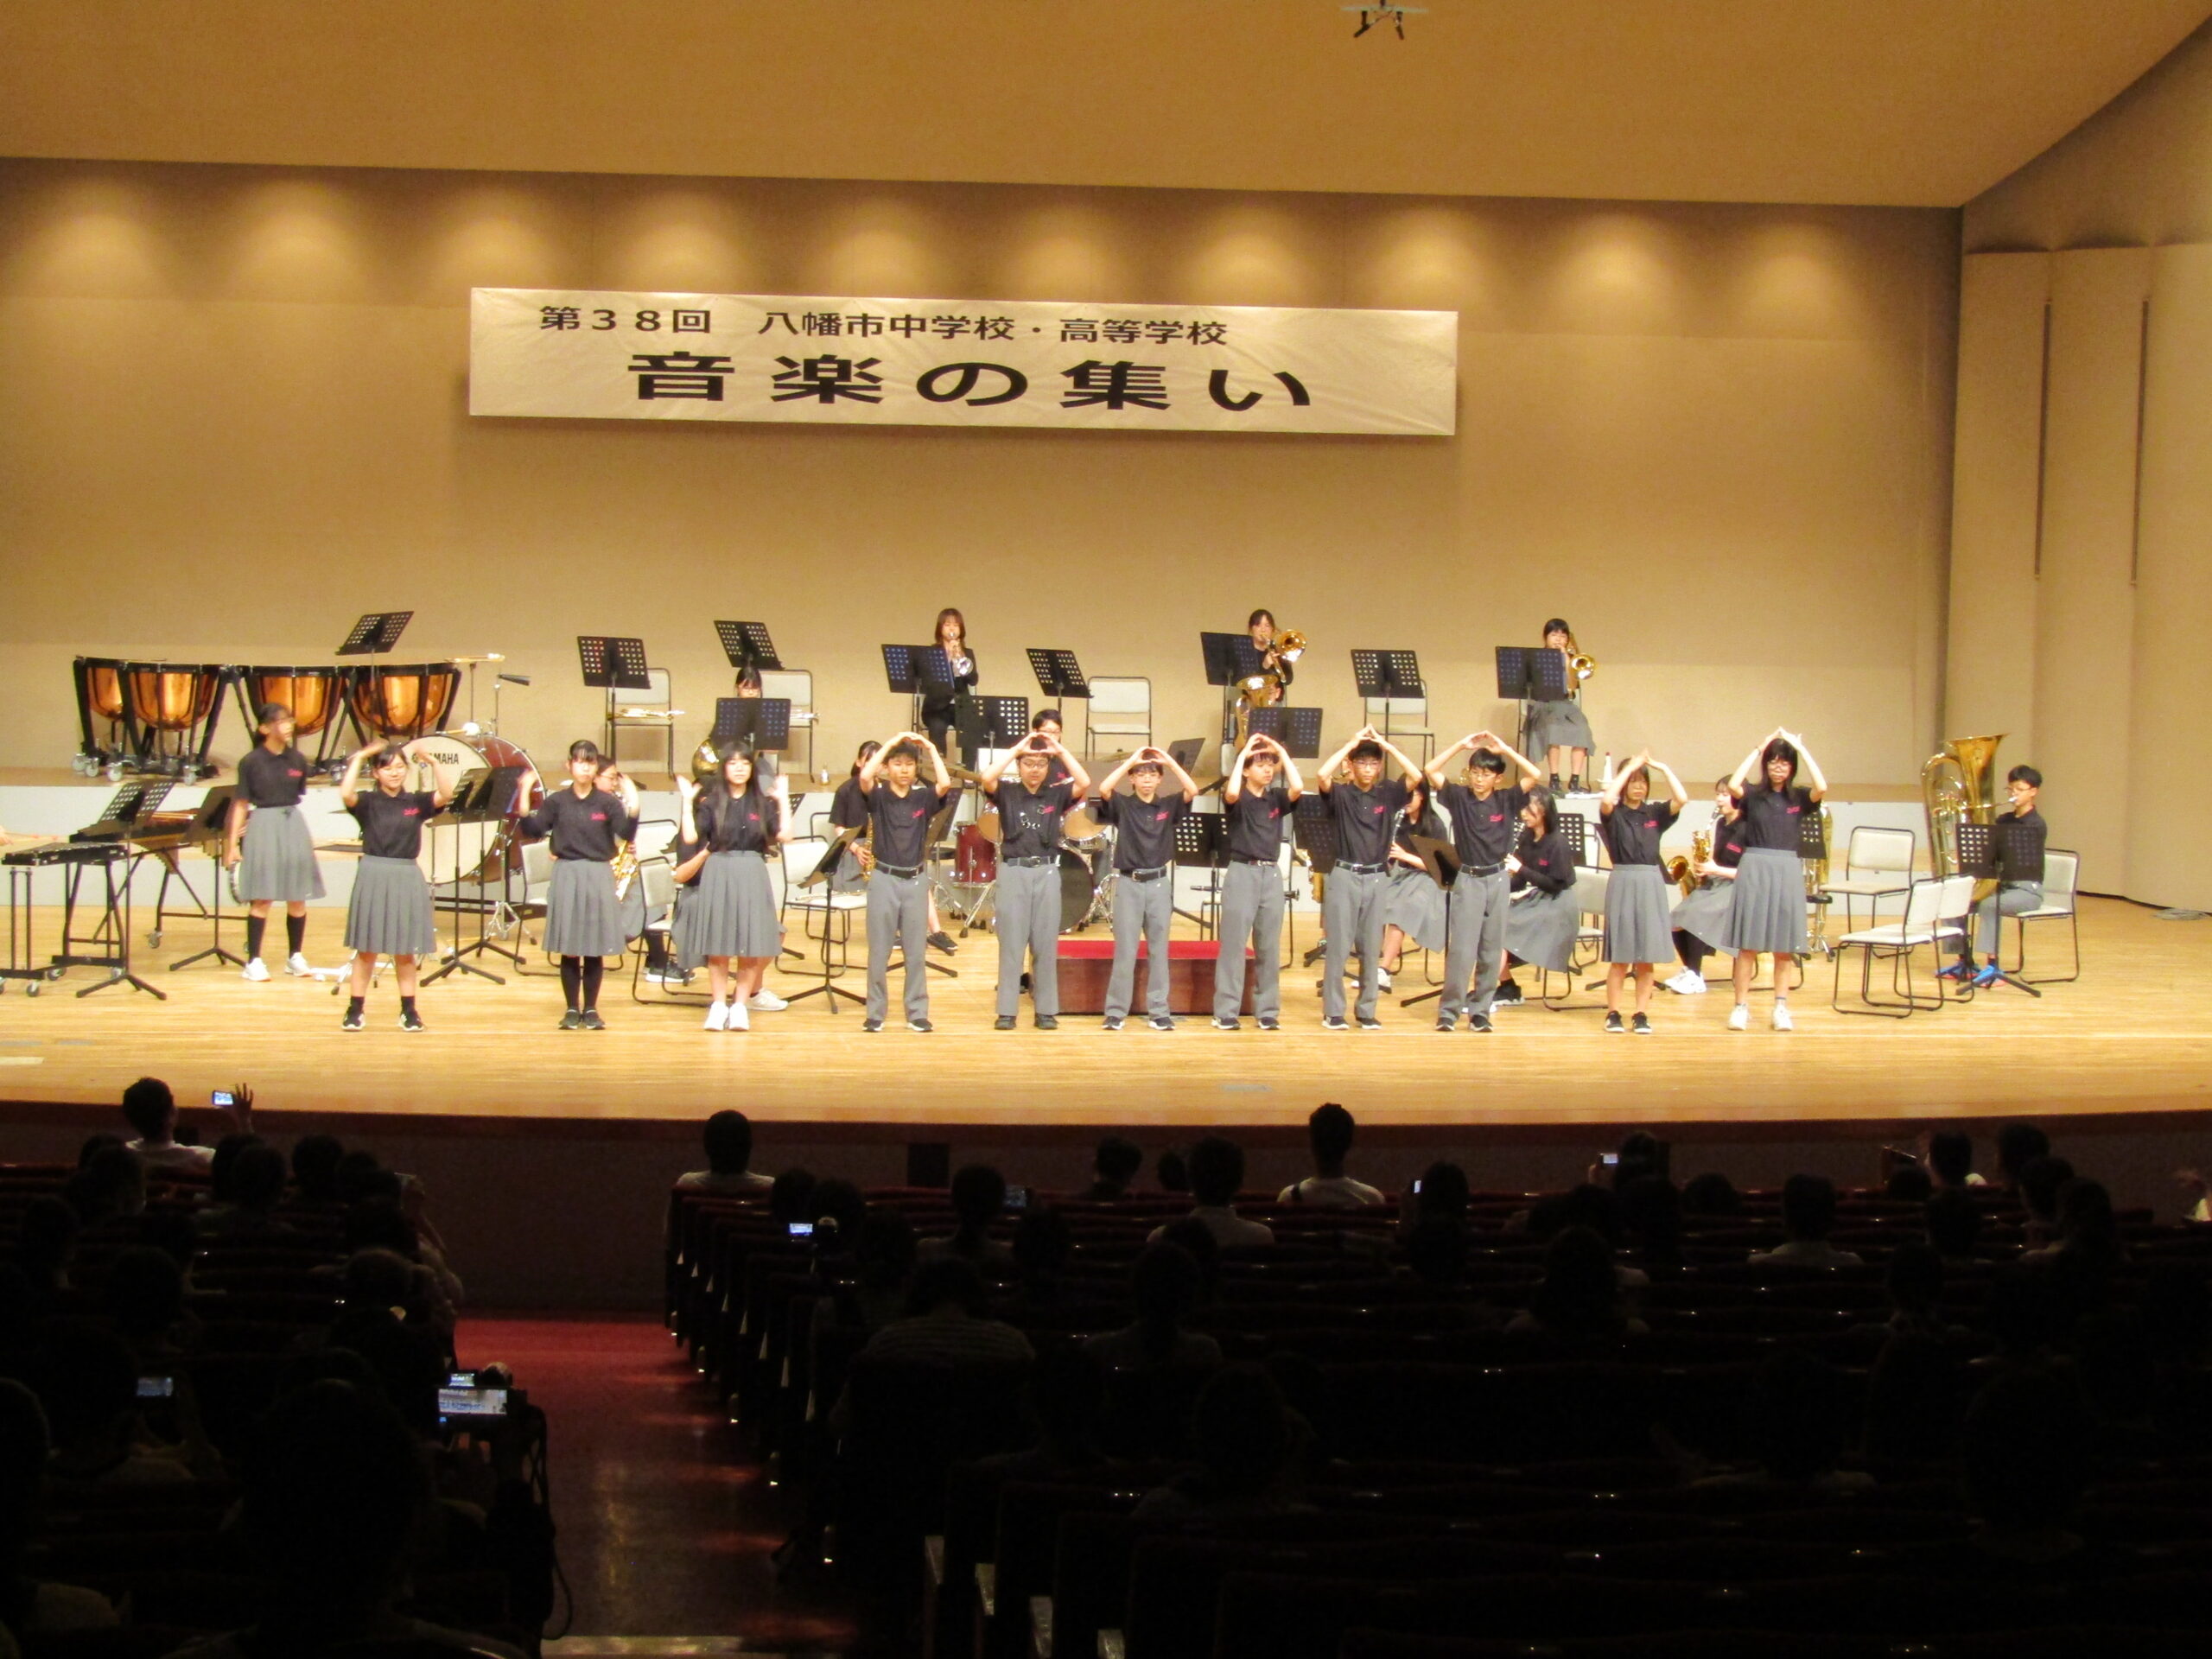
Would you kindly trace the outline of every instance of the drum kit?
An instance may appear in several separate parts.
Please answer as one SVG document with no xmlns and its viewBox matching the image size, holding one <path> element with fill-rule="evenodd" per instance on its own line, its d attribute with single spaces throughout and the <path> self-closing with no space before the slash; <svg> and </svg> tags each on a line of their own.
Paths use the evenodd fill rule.
<svg viewBox="0 0 2212 1659">
<path fill-rule="evenodd" d="M 1114 881 L 1111 833 L 1083 806 L 1075 806 L 1067 813 L 1058 851 L 1061 902 L 1060 933 L 1071 933 L 1112 917 Z M 952 861 L 952 885 L 963 893 L 957 908 L 963 916 L 963 935 L 992 908 L 1002 827 L 995 811 L 982 811 L 957 832 Z M 981 784 L 977 774 L 958 767 L 951 769 L 962 782 Z"/>
</svg>

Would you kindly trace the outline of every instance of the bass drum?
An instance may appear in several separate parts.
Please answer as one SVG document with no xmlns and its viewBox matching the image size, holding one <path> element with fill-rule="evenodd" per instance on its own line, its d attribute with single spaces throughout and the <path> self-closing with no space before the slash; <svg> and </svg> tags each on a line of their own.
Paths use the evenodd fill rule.
<svg viewBox="0 0 2212 1659">
<path fill-rule="evenodd" d="M 435 820 L 427 826 L 418 861 L 433 886 L 454 882 L 457 864 L 462 884 L 496 884 L 521 862 L 516 826 L 543 794 L 542 781 L 525 751 L 497 736 L 439 733 L 418 737 L 399 747 L 410 763 L 410 789 L 453 791 L 471 775 L 508 766 L 525 768 L 523 787 L 516 791 L 503 816 L 474 821 Z"/>
<path fill-rule="evenodd" d="M 1096 892 L 1092 863 L 1079 853 L 1063 849 L 1058 855 L 1061 898 L 1060 932 L 1064 934 L 1078 931 L 1091 920 Z"/>
</svg>

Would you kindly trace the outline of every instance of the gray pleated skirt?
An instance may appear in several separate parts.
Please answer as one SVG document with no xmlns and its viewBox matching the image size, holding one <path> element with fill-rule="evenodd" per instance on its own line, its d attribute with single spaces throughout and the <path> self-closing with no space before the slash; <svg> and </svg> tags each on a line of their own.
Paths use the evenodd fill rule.
<svg viewBox="0 0 2212 1659">
<path fill-rule="evenodd" d="M 548 954 L 558 957 L 619 957 L 626 952 L 627 938 L 610 864 L 592 860 L 556 859 L 548 895 L 543 946 Z"/>
<path fill-rule="evenodd" d="M 325 891 L 305 815 L 298 806 L 252 808 L 244 831 L 238 878 L 238 895 L 244 902 L 306 900 L 323 897 Z"/>
<path fill-rule="evenodd" d="M 709 957 L 772 958 L 780 952 L 783 937 L 766 865 L 760 852 L 723 851 L 708 857 L 695 887 L 683 895 L 678 906 L 674 941 L 680 964 L 695 969 Z"/>
<path fill-rule="evenodd" d="M 1675 959 L 1666 879 L 1658 866 L 1632 864 L 1613 867 L 1607 888 L 1603 959 L 1611 963 L 1661 963 Z"/>
<path fill-rule="evenodd" d="M 365 855 L 359 861 L 349 904 L 344 942 L 349 950 L 382 955 L 425 957 L 436 953 L 437 943 L 430 890 L 419 866 L 412 860 Z"/>
<path fill-rule="evenodd" d="M 1531 705 L 1529 741 L 1531 758 L 1541 758 L 1541 752 L 1552 747 L 1589 750 L 1594 747 L 1594 738 L 1587 721 L 1578 702 L 1560 700 L 1537 702 Z"/>
<path fill-rule="evenodd" d="M 1425 872 L 1395 864 L 1382 904 L 1385 925 L 1395 925 L 1422 949 L 1439 952 L 1446 947 L 1446 893 Z"/>
<path fill-rule="evenodd" d="M 1775 952 L 1802 954 L 1808 944 L 1806 897 L 1802 859 L 1796 854 L 1772 849 L 1751 849 L 1745 853 L 1740 862 L 1725 938 L 1718 943 L 1728 952 Z"/>
<path fill-rule="evenodd" d="M 1569 968 L 1580 927 L 1581 905 L 1573 887 L 1554 894 L 1535 892 L 1511 903 L 1506 911 L 1504 948 L 1510 956 L 1532 966 L 1561 973 Z"/>
<path fill-rule="evenodd" d="M 1734 880 L 1707 878 L 1674 905 L 1671 918 L 1673 928 L 1688 932 L 1714 950 L 1727 950 L 1724 941 L 1733 900 Z"/>
</svg>

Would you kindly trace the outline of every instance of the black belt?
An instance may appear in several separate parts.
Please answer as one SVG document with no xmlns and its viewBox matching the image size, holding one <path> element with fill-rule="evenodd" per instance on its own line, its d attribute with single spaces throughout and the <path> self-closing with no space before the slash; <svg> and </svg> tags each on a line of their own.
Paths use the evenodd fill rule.
<svg viewBox="0 0 2212 1659">
<path fill-rule="evenodd" d="M 1119 873 L 1123 878 L 1140 883 L 1154 881 L 1171 874 L 1173 868 L 1172 865 L 1143 869 L 1125 870 Z"/>
<path fill-rule="evenodd" d="M 1360 864 L 1339 861 L 1334 867 L 1334 873 L 1366 875 L 1382 874 L 1388 868 L 1387 863 Z"/>
<path fill-rule="evenodd" d="M 1059 862 L 1056 855 L 1004 858 L 1001 862 L 1008 866 L 1031 868 L 1054 866 Z"/>
<path fill-rule="evenodd" d="M 879 862 L 874 868 L 878 873 L 900 878 L 912 878 L 921 874 L 923 867 L 901 868 L 891 866 Z"/>
<path fill-rule="evenodd" d="M 1260 857 L 1232 853 L 1230 861 L 1254 866 L 1272 867 L 1278 865 L 1278 858 L 1274 856 Z"/>
<path fill-rule="evenodd" d="M 1505 865 L 1503 861 L 1484 867 L 1479 867 L 1463 864 L 1459 874 L 1481 879 L 1504 872 Z"/>
</svg>

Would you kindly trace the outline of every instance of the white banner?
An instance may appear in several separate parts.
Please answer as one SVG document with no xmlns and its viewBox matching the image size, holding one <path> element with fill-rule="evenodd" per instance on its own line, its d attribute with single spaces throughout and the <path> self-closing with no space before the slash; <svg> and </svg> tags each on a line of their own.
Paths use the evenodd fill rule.
<svg viewBox="0 0 2212 1659">
<path fill-rule="evenodd" d="M 480 289 L 472 291 L 470 411 L 478 416 L 1429 435 L 1455 431 L 1456 312 L 1084 304 Z"/>
</svg>

